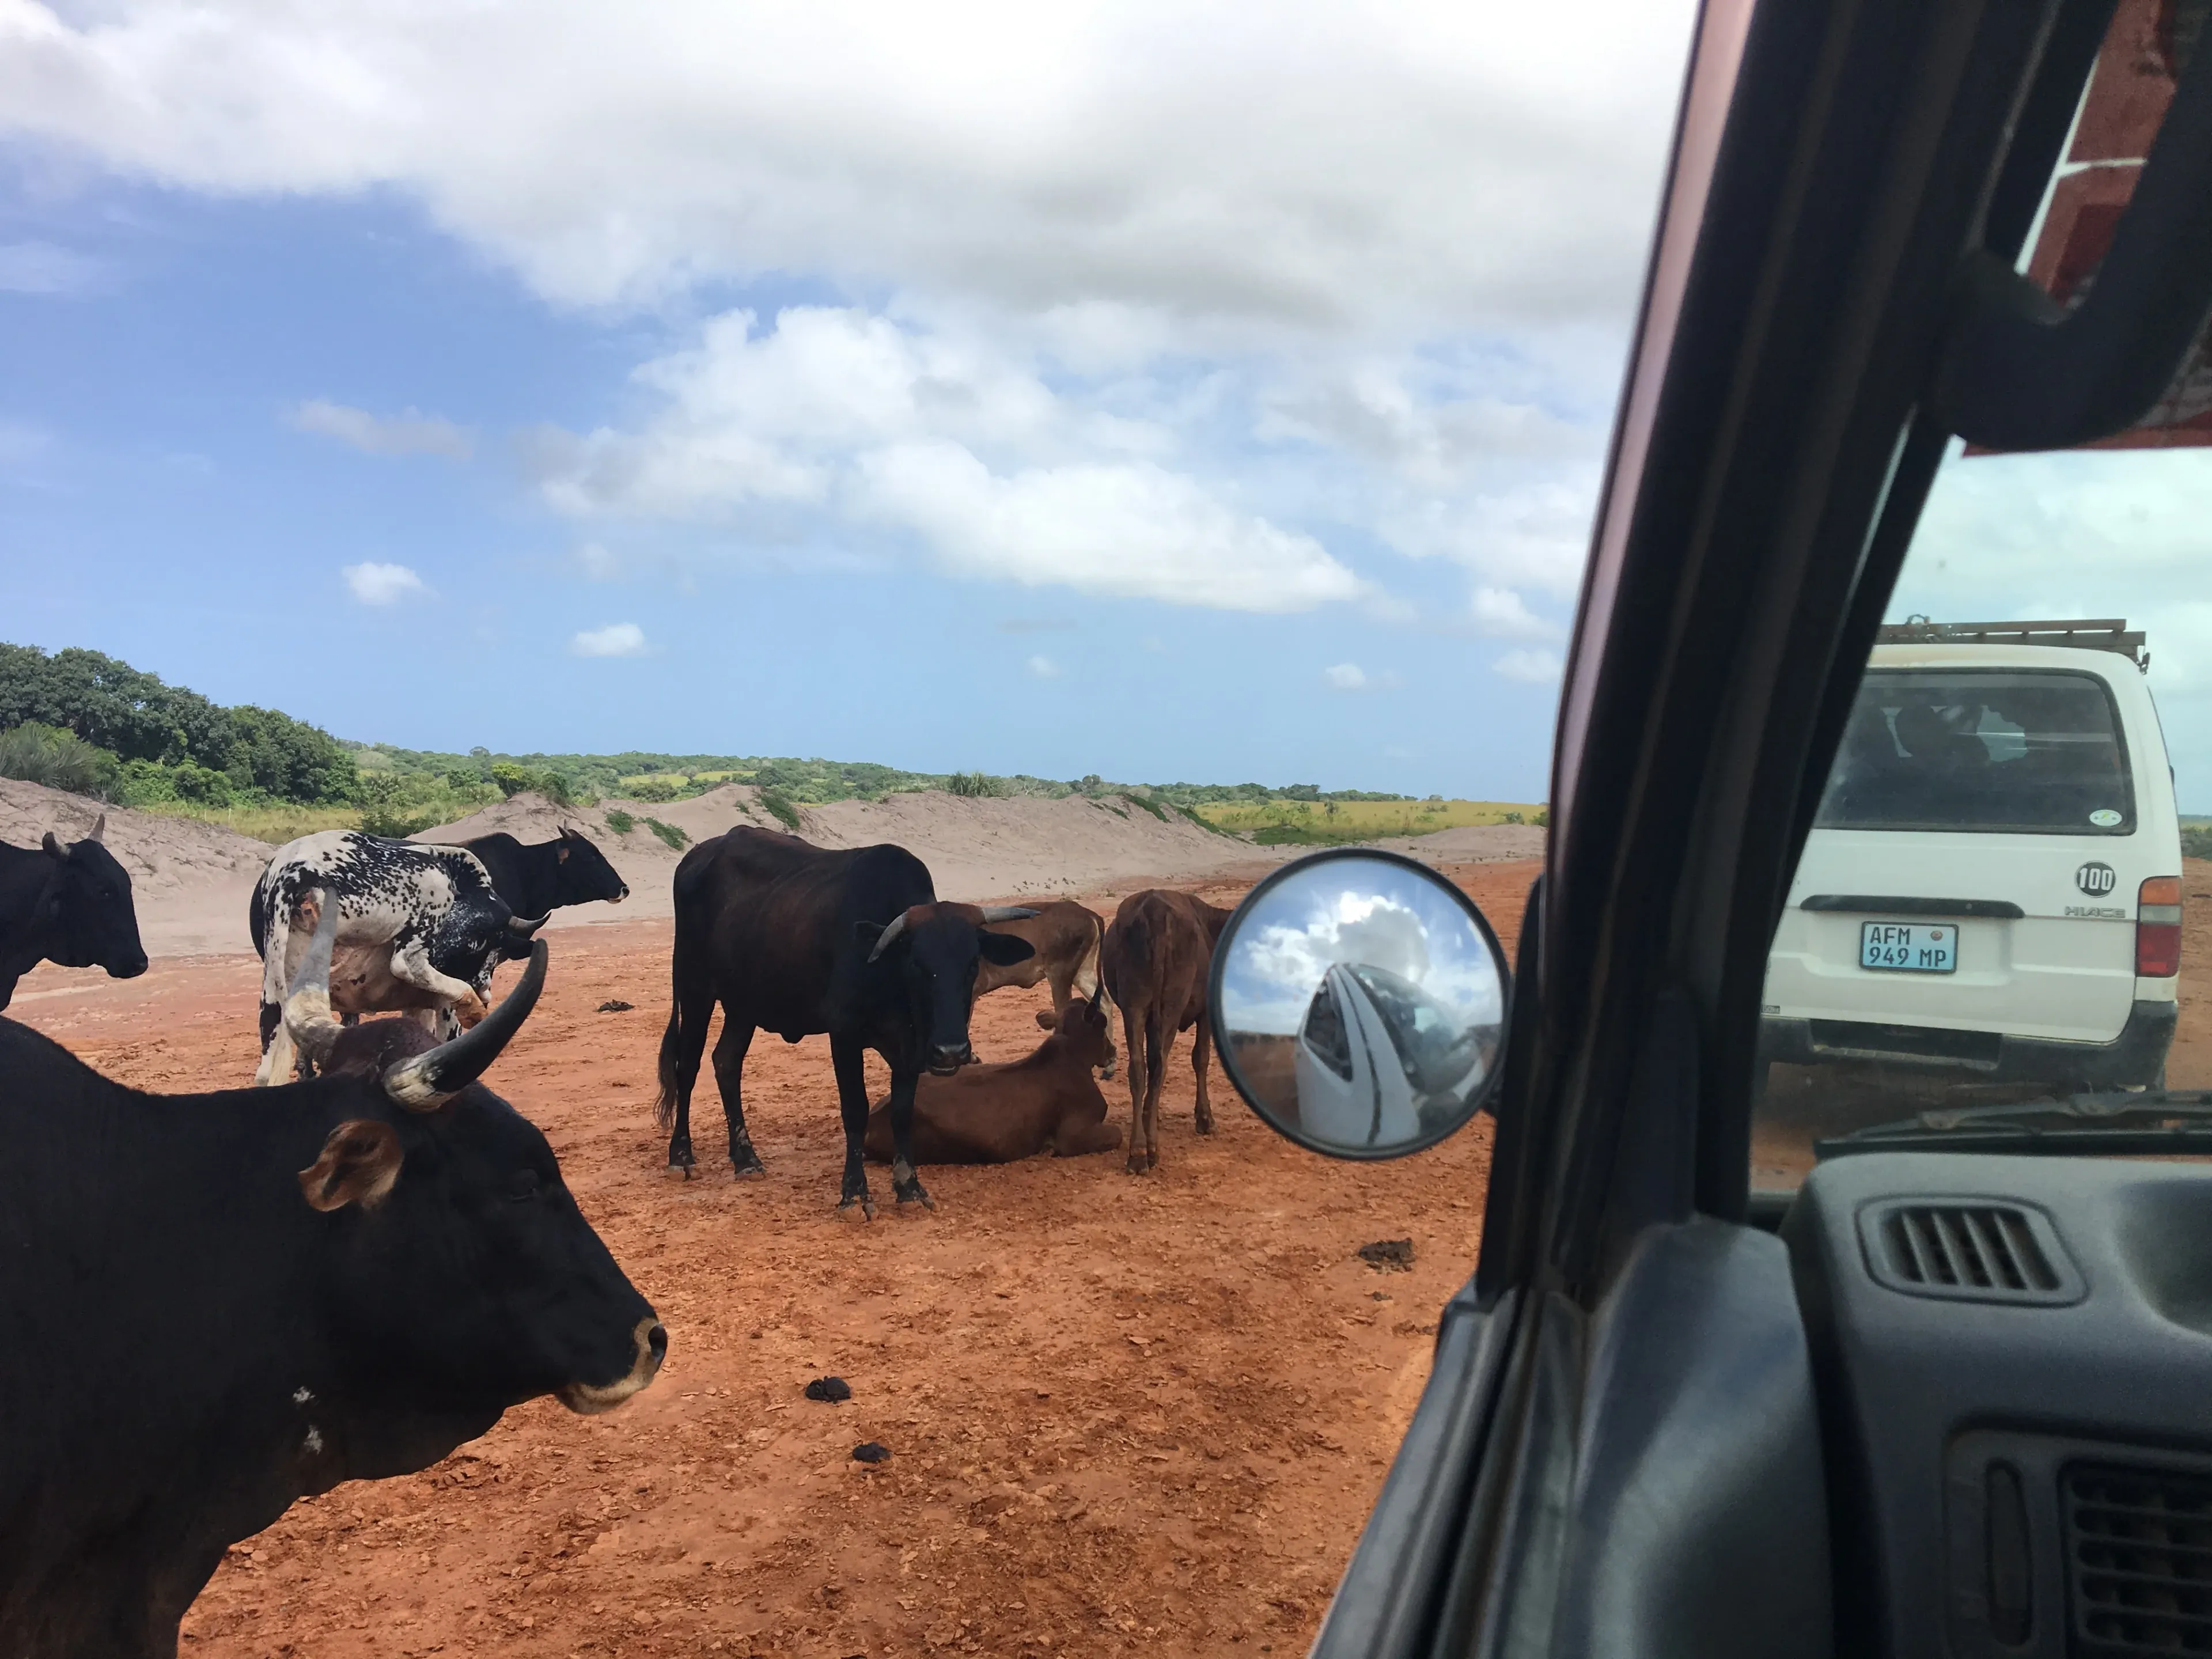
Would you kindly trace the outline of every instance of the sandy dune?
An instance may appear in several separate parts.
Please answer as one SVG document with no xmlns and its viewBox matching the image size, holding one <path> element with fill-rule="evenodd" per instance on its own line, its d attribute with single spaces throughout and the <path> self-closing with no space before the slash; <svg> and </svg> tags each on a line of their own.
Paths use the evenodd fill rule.
<svg viewBox="0 0 2212 1659">
<path fill-rule="evenodd" d="M 819 847 L 844 848 L 889 842 L 910 848 L 929 866 L 940 896 L 973 901 L 1083 894 L 1112 898 L 1142 886 L 1221 879 L 1252 880 L 1304 849 L 1262 848 L 1176 817 L 1165 822 L 1126 798 L 963 798 L 933 791 L 801 809 L 800 835 Z M 238 953 L 248 951 L 246 915 L 251 889 L 273 848 L 232 830 L 197 821 L 108 807 L 107 842 L 131 875 L 143 942 L 154 957 Z M 623 905 L 591 904 L 557 912 L 552 927 L 568 927 L 666 917 L 671 912 L 671 881 L 680 854 L 645 825 L 648 817 L 680 830 L 695 842 L 740 823 L 781 830 L 750 786 L 726 785 L 696 798 L 663 805 L 615 800 L 568 809 L 527 793 L 412 837 L 422 842 L 453 842 L 499 831 L 538 842 L 571 825 L 599 843 L 632 889 Z M 1546 832 L 1532 826 L 1499 825 L 1458 829 L 1377 843 L 1433 864 L 1466 865 L 1540 856 Z M 101 809 L 96 803 L 38 786 L 0 779 L 0 841 L 32 846 L 49 827 L 69 840 L 82 836 Z M 619 810 L 635 819 L 628 833 L 616 834 L 607 818 Z"/>
</svg>

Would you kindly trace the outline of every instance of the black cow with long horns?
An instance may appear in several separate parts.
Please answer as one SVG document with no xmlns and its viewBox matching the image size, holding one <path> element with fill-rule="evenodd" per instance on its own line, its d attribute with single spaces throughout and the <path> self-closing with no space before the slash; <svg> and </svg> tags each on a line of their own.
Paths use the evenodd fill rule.
<svg viewBox="0 0 2212 1659">
<path fill-rule="evenodd" d="M 756 1030 L 768 1029 L 792 1043 L 815 1033 L 829 1035 L 847 1150 L 840 1208 L 857 1204 L 869 1220 L 875 1213 L 862 1156 L 870 1104 L 862 1057 L 872 1048 L 890 1066 L 894 1194 L 898 1203 L 935 1207 L 915 1170 L 910 1148 L 915 1092 L 922 1071 L 947 1075 L 973 1058 L 968 1029 L 979 963 L 1012 965 L 1033 953 L 1027 940 L 985 932 L 984 924 L 1031 916 L 1032 910 L 939 902 L 928 868 L 909 851 L 890 844 L 828 851 L 781 833 L 741 827 L 699 842 L 684 856 L 674 878 L 673 1006 L 659 1051 L 659 1122 L 672 1131 L 668 1165 L 689 1176 L 696 1163 L 689 1128 L 690 1103 L 714 1006 L 720 1002 L 724 1024 L 713 1056 L 735 1175 L 763 1172 L 746 1129 L 741 1099 L 742 1065 Z"/>
<path fill-rule="evenodd" d="M 443 1045 L 405 1018 L 341 1028 L 328 1006 L 335 899 L 302 896 L 320 914 L 284 1012 L 295 1043 L 323 1062 L 323 1075 L 279 1088 L 184 1096 L 149 1095 L 104 1079 L 43 1035 L 0 1018 L 0 1654 L 151 1659 L 176 1653 L 179 1620 L 232 1543 L 269 1527 L 298 1497 L 422 1469 L 491 1427 L 507 1408 L 545 1394 L 583 1414 L 609 1411 L 652 1381 L 667 1346 L 660 1324 L 576 1206 L 544 1135 L 477 1080 L 525 1020 L 546 977 L 542 941 L 514 992 L 470 1031 Z"/>
</svg>

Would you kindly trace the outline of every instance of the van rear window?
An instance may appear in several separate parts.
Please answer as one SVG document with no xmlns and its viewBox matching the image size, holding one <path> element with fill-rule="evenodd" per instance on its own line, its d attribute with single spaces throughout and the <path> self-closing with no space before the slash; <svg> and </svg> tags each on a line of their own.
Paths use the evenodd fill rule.
<svg viewBox="0 0 2212 1659">
<path fill-rule="evenodd" d="M 2135 805 L 2126 749 L 2110 690 L 2094 675 L 2066 671 L 1870 670 L 1863 678 L 1815 823 L 1832 828 L 2125 836 L 2135 829 Z"/>
</svg>

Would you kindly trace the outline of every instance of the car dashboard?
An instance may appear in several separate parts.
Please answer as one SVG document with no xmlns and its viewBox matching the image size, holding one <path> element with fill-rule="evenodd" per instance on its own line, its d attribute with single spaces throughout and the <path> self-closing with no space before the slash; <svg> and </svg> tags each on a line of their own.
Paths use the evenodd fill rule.
<svg viewBox="0 0 2212 1659">
<path fill-rule="evenodd" d="M 2212 1170 L 2198 1164 L 1917 1152 L 1838 1157 L 1814 1170 L 1781 1221 L 1817 1383 L 1835 1550 L 1838 1652 L 1984 1659 L 2212 1652 Z"/>
</svg>

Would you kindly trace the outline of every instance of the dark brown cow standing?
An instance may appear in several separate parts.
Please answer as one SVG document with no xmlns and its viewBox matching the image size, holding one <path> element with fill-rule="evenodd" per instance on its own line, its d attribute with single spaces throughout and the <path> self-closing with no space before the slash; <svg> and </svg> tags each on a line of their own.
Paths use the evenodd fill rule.
<svg viewBox="0 0 2212 1659">
<path fill-rule="evenodd" d="M 1055 1029 L 1030 1055 L 1017 1062 L 967 1066 L 951 1077 L 924 1076 L 916 1091 L 911 1142 L 915 1160 L 921 1164 L 1009 1163 L 1049 1150 L 1059 1158 L 1116 1151 L 1122 1142 L 1121 1131 L 1105 1122 L 1109 1107 L 1091 1073 L 1112 1053 L 1110 1025 L 1101 998 L 1078 999 L 1065 1010 Z M 877 1105 L 868 1119 L 864 1147 L 870 1160 L 888 1163 L 894 1152 L 888 1102 Z"/>
<path fill-rule="evenodd" d="M 1144 1174 L 1158 1163 L 1158 1104 L 1164 1067 L 1177 1033 L 1197 1026 L 1193 1062 L 1196 1082 L 1195 1127 L 1200 1134 L 1212 1133 L 1212 1117 L 1206 1093 L 1210 1027 L 1206 1018 L 1207 982 L 1213 947 L 1231 914 L 1186 892 L 1149 889 L 1124 898 L 1102 941 L 1101 976 L 1107 992 L 1121 1010 L 1133 1112 L 1127 1168 L 1131 1174 Z"/>
<path fill-rule="evenodd" d="M 1025 961 L 1003 967 L 987 962 L 979 968 L 975 988 L 977 997 L 1006 987 L 1027 988 L 1045 981 L 1050 987 L 1052 1010 L 1036 1012 L 1038 1026 L 1050 1031 L 1073 1000 L 1095 999 L 1100 988 L 1099 953 L 1106 923 L 1097 913 L 1073 901 L 1058 901 L 1038 905 L 1032 918 L 990 924 L 986 931 L 1023 939 L 1031 945 L 1036 954 Z M 1110 1036 L 1110 1006 L 1109 1035 L 1100 1069 L 1109 1079 L 1115 1075 L 1116 1055 Z"/>
</svg>

